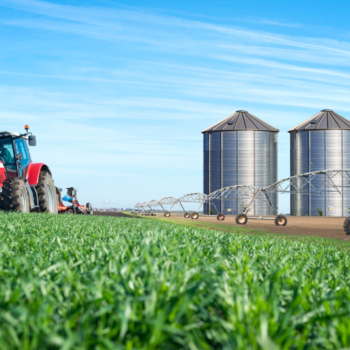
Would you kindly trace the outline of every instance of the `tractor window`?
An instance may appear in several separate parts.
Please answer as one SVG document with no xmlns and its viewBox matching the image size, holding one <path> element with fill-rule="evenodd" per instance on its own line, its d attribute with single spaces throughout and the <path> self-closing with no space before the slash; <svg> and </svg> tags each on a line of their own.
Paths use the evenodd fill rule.
<svg viewBox="0 0 350 350">
<path fill-rule="evenodd" d="M 28 165 L 29 165 L 30 161 L 29 154 L 24 140 L 22 139 L 16 139 L 15 141 L 16 151 L 17 149 L 17 154 L 22 154 L 22 163 L 24 167 Z"/>
<path fill-rule="evenodd" d="M 13 147 L 12 138 L 3 138 L 5 139 L 0 139 L 0 159 L 4 165 L 6 169 L 11 170 L 13 170 L 12 171 L 16 169 L 16 165 L 15 160 Z"/>
</svg>

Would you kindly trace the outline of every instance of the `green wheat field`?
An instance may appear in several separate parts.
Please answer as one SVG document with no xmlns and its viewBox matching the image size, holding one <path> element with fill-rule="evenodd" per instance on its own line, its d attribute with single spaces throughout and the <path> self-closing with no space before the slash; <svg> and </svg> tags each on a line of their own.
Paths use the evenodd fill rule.
<svg viewBox="0 0 350 350">
<path fill-rule="evenodd" d="M 164 349 L 168 350 L 177 349 L 344 349 L 350 346 L 350 263 L 349 250 L 320 239 L 298 240 L 222 232 L 183 226 L 152 219 L 139 219 L 108 217 L 2 213 L 0 217 L 0 349 Z"/>
</svg>

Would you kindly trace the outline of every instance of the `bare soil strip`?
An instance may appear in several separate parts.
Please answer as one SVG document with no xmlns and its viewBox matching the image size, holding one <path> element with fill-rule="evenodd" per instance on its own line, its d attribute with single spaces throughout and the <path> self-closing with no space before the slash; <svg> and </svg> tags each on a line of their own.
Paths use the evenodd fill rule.
<svg viewBox="0 0 350 350">
<path fill-rule="evenodd" d="M 196 222 L 199 227 L 201 223 L 208 223 L 214 225 L 222 225 L 223 228 L 228 226 L 247 229 L 253 231 L 262 231 L 279 234 L 283 234 L 297 236 L 310 236 L 341 240 L 346 241 L 350 241 L 350 237 L 344 233 L 343 226 L 346 217 L 299 217 L 287 216 L 288 222 L 286 226 L 276 226 L 273 220 L 248 220 L 247 225 L 238 225 L 235 221 L 235 216 L 226 216 L 225 221 L 218 221 L 216 216 L 200 216 L 198 220 L 186 219 L 181 215 L 172 214 L 169 219 L 163 217 L 163 214 L 157 213 L 157 217 L 148 217 L 151 218 L 161 218 L 167 221 L 178 220 L 182 223 L 191 222 L 192 226 Z M 105 212 L 95 211 L 93 215 L 136 218 L 140 218 L 140 217 L 119 212 Z"/>
<path fill-rule="evenodd" d="M 235 226 L 252 230 L 263 231 L 280 234 L 284 234 L 298 236 L 311 236 L 334 239 L 349 241 L 350 237 L 346 235 L 343 229 L 343 224 L 345 220 L 345 217 L 339 217 L 335 218 L 331 217 L 294 217 L 288 216 L 287 218 L 288 222 L 286 226 L 276 226 L 273 220 L 248 220 L 247 225 L 237 225 L 235 221 L 235 216 L 226 216 L 225 221 L 218 221 L 216 217 L 200 216 L 198 220 L 184 219 L 183 215 L 176 215 L 172 214 L 170 219 L 179 220 L 197 221 L 199 225 L 201 222 L 227 226 Z M 157 217 L 162 216 L 162 214 L 157 214 Z"/>
<path fill-rule="evenodd" d="M 110 216 L 121 217 L 136 218 L 140 218 L 138 217 L 133 215 L 129 215 L 122 212 L 108 211 L 94 211 L 94 215 L 99 216 Z"/>
</svg>

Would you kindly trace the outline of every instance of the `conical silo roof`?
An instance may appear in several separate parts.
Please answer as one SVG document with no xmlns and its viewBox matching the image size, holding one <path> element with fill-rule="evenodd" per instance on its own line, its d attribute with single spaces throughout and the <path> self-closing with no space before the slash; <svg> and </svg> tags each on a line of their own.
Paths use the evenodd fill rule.
<svg viewBox="0 0 350 350">
<path fill-rule="evenodd" d="M 244 110 L 238 110 L 233 114 L 201 132 L 204 133 L 208 132 L 225 131 L 232 131 L 253 130 L 279 132 L 279 130 L 266 123 L 260 119 Z"/>
<path fill-rule="evenodd" d="M 326 130 L 330 129 L 337 130 L 350 130 L 350 121 L 341 116 L 330 109 L 324 109 L 315 115 L 293 128 L 288 131 L 291 132 L 297 131 L 318 130 Z"/>
</svg>

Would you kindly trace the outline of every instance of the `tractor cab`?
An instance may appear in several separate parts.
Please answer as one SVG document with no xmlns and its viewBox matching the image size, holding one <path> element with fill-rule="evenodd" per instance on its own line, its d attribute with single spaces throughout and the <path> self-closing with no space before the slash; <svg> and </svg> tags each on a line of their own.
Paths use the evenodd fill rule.
<svg viewBox="0 0 350 350">
<path fill-rule="evenodd" d="M 29 152 L 28 145 L 32 146 L 36 146 L 36 137 L 28 133 L 29 126 L 26 126 L 26 134 L 20 134 L 16 132 L 4 131 L 6 132 L 0 132 L 0 159 L 5 169 L 7 175 L 5 176 L 8 178 L 18 177 L 26 179 L 29 166 L 32 160 Z"/>
</svg>

